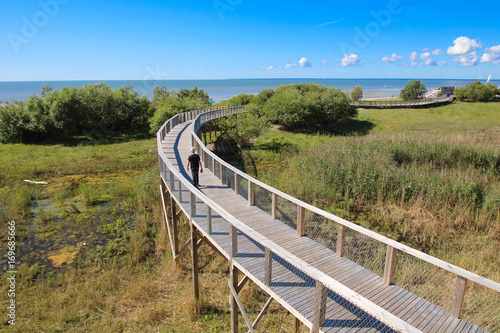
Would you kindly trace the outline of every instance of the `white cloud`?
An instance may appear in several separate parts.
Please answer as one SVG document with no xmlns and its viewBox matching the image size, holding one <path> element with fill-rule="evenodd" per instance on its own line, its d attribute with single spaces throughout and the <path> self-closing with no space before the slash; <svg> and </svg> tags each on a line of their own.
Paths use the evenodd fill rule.
<svg viewBox="0 0 500 333">
<path fill-rule="evenodd" d="M 344 53 L 344 57 L 341 61 L 341 65 L 344 67 L 349 66 L 355 66 L 359 61 L 359 56 L 353 53 L 349 55 L 345 54 Z"/>
<path fill-rule="evenodd" d="M 447 61 L 440 61 L 442 62 L 438 62 L 437 65 L 440 66 L 446 66 L 447 65 Z"/>
<path fill-rule="evenodd" d="M 500 64 L 500 45 L 498 45 L 490 48 L 486 48 L 484 53 L 481 58 L 480 62 L 483 63 L 488 63 L 490 62 L 494 64 Z"/>
<path fill-rule="evenodd" d="M 267 70 L 272 70 L 276 68 L 272 65 L 268 67 L 267 66 Z"/>
<path fill-rule="evenodd" d="M 304 57 L 299 60 L 299 65 L 302 67 L 311 67 L 311 63 L 307 60 L 308 59 Z"/>
<path fill-rule="evenodd" d="M 431 52 L 432 54 L 433 55 L 437 55 L 435 56 L 443 54 L 443 51 L 441 49 L 437 49 Z"/>
<path fill-rule="evenodd" d="M 394 53 L 390 56 L 392 57 L 386 56 L 385 55 L 382 59 L 383 62 L 388 66 L 395 62 L 402 61 L 403 57 L 404 56 L 399 56 L 395 53 Z"/>
<path fill-rule="evenodd" d="M 465 55 L 483 47 L 483 45 L 479 42 L 477 40 L 473 39 L 472 40 L 467 37 L 463 36 L 464 37 L 459 37 L 453 41 L 454 45 L 454 46 L 449 47 L 447 51 L 448 54 L 453 55 Z"/>
<path fill-rule="evenodd" d="M 410 62 L 411 60 L 410 66 L 415 67 L 420 66 L 423 64 L 418 61 L 418 56 L 417 52 L 411 52 L 413 53 L 409 54 Z"/>
<path fill-rule="evenodd" d="M 298 66 L 297 65 L 296 62 L 291 62 L 293 63 L 289 63 L 283 68 L 288 69 L 294 67 Z"/>
<path fill-rule="evenodd" d="M 425 52 L 420 55 L 422 56 L 420 56 L 426 66 L 428 66 L 437 65 L 436 61 L 432 59 L 431 54 L 430 52 Z"/>
<path fill-rule="evenodd" d="M 462 66 L 466 67 L 470 66 L 474 66 L 478 64 L 479 58 L 475 51 L 469 53 L 461 55 L 454 56 L 451 61 L 457 62 Z"/>
<path fill-rule="evenodd" d="M 322 59 L 322 64 L 325 65 L 329 64 L 328 63 L 328 60 L 324 59 L 323 61 Z"/>
</svg>

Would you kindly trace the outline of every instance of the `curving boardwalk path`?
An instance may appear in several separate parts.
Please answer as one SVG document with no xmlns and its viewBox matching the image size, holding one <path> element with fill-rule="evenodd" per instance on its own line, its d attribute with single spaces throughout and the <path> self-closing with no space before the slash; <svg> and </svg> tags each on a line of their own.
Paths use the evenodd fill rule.
<svg viewBox="0 0 500 333">
<path fill-rule="evenodd" d="M 392 332 L 397 331 L 418 332 L 486 332 L 462 319 L 456 319 L 446 310 L 394 284 L 386 286 L 382 277 L 306 237 L 298 237 L 296 230 L 254 205 L 249 205 L 248 192 L 244 198 L 240 193 L 249 190 L 237 185 L 240 195 L 235 194 L 234 186 L 221 184 L 221 166 L 214 168 L 213 159 L 203 153 L 207 167 L 200 176 L 200 186 L 195 195 L 170 172 L 162 173 L 164 184 L 179 207 L 192 221 L 194 244 L 202 238 L 233 263 L 234 267 L 246 277 L 242 280 L 250 279 L 270 295 L 271 299 L 277 301 L 313 331 L 332 332 Z M 184 177 L 190 181 L 190 172 L 186 172 L 187 158 L 193 145 L 191 134 L 193 124 L 191 120 L 174 125 L 161 141 L 161 150 L 174 168 Z M 210 208 L 212 201 L 246 227 L 232 228 L 225 218 Z M 334 282 L 325 287 L 309 274 L 309 269 L 323 275 Z M 293 263 L 299 260 L 303 264 L 308 270 L 300 269 Z M 233 287 L 238 292 L 238 280 L 234 280 Z M 269 241 L 259 241 L 262 237 Z M 279 251 L 274 251 L 275 244 Z M 337 289 L 331 287 L 339 285 Z"/>
</svg>

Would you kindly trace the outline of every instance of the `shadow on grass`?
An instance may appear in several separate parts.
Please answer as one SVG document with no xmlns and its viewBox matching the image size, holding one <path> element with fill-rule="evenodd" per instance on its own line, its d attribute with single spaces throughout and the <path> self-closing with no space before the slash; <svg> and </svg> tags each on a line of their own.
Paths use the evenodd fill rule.
<svg viewBox="0 0 500 333">
<path fill-rule="evenodd" d="M 289 129 L 287 130 L 293 133 L 314 134 L 330 135 L 333 136 L 358 136 L 367 135 L 375 126 L 375 124 L 369 121 L 350 118 L 341 122 L 340 122 L 333 126 L 321 126 L 317 128 L 313 129 Z"/>
</svg>

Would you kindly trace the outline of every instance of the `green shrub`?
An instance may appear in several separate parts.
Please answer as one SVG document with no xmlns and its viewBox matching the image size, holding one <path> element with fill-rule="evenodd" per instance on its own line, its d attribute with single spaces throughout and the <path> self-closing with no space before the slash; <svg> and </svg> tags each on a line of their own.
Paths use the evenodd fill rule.
<svg viewBox="0 0 500 333">
<path fill-rule="evenodd" d="M 487 84 L 482 84 L 479 80 L 464 87 L 460 87 L 455 89 L 454 94 L 459 101 L 470 101 L 474 102 L 481 101 L 485 101 L 489 100 L 499 93 L 498 87 L 491 83 Z"/>
<path fill-rule="evenodd" d="M 401 99 L 406 100 L 415 100 L 423 97 L 427 90 L 424 84 L 418 80 L 414 80 L 406 85 L 401 91 L 400 94 Z"/>
<path fill-rule="evenodd" d="M 315 128 L 319 126 L 331 126 L 357 114 L 357 110 L 350 105 L 350 99 L 345 93 L 338 89 L 311 83 L 300 84 L 281 86 L 275 90 L 265 90 L 257 95 L 254 100 L 247 109 L 251 113 L 259 117 L 264 117 L 271 122 L 276 124 L 280 124 L 289 129 L 298 128 Z"/>
<path fill-rule="evenodd" d="M 234 106 L 247 105 L 251 103 L 255 98 L 255 95 L 249 94 L 239 94 L 235 96 L 231 98 L 230 98 L 227 105 L 230 106 Z"/>
</svg>

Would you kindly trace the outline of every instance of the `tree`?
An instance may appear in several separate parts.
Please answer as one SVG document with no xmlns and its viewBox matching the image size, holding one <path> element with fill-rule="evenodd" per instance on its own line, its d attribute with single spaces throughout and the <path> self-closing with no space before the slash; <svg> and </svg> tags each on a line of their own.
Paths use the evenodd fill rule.
<svg viewBox="0 0 500 333">
<path fill-rule="evenodd" d="M 406 85 L 401 91 L 400 96 L 403 100 L 415 100 L 423 97 L 427 90 L 424 84 L 418 80 L 414 80 Z"/>
<path fill-rule="evenodd" d="M 363 97 L 363 90 L 362 86 L 358 85 L 352 88 L 354 89 L 350 92 L 351 97 L 353 101 L 358 101 L 362 99 Z"/>
</svg>

